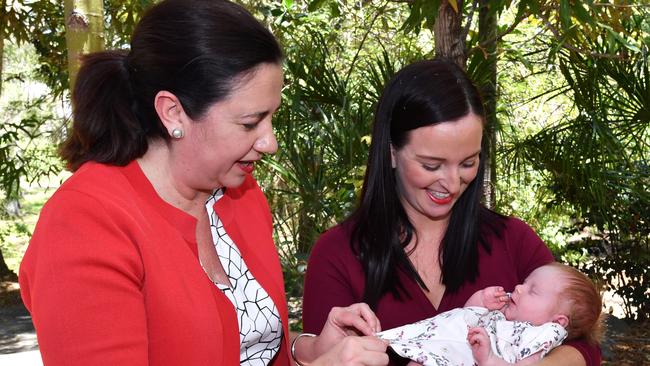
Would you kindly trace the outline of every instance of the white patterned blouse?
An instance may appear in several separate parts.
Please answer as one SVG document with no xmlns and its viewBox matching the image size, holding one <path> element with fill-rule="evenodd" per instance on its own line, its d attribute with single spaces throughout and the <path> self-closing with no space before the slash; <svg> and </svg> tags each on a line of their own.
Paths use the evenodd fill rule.
<svg viewBox="0 0 650 366">
<path fill-rule="evenodd" d="M 279 312 L 271 298 L 249 271 L 243 259 L 237 246 L 227 234 L 221 221 L 214 210 L 214 205 L 223 195 L 223 190 L 219 189 L 215 191 L 205 204 L 209 217 L 213 241 L 219 258 L 230 282 L 231 287 L 214 282 L 216 286 L 226 295 L 236 308 L 240 333 L 240 365 L 261 366 L 268 365 L 280 348 L 282 336 L 282 328 Z"/>
</svg>

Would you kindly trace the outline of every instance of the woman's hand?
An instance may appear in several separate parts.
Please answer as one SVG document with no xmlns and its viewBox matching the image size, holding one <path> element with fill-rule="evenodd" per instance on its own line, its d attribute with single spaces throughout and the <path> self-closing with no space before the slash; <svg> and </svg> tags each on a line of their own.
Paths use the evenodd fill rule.
<svg viewBox="0 0 650 366">
<path fill-rule="evenodd" d="M 363 303 L 357 303 L 344 308 L 338 307 L 331 308 L 328 318 L 319 336 L 315 339 L 314 346 L 314 355 L 318 356 L 328 351 L 348 335 L 356 335 L 373 336 L 382 329 L 379 320 L 367 304 Z"/>
<path fill-rule="evenodd" d="M 362 337 L 350 336 L 343 339 L 326 353 L 314 361 L 310 366 L 335 366 L 339 365 L 354 366 L 382 366 L 388 364 L 389 358 L 386 352 L 387 343 L 374 336 L 366 336 Z"/>
<path fill-rule="evenodd" d="M 333 307 L 319 336 L 311 338 L 302 338 L 296 345 L 296 358 L 305 363 L 326 354 L 331 354 L 327 359 L 331 360 L 335 357 L 340 360 L 343 358 L 356 364 L 357 358 L 349 357 L 352 352 L 359 352 L 359 357 L 363 354 L 365 360 L 367 351 L 385 353 L 386 343 L 374 337 L 375 333 L 381 331 L 381 326 L 379 320 L 367 304 L 359 303 L 344 307 Z M 338 353 L 331 353 L 335 349 L 339 349 Z M 349 337 L 359 335 L 367 337 Z"/>
</svg>

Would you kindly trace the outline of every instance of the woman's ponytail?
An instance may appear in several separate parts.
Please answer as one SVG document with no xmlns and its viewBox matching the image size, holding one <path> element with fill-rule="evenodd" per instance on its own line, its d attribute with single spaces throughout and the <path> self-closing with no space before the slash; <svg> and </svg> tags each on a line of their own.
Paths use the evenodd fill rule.
<svg viewBox="0 0 650 366">
<path fill-rule="evenodd" d="M 129 79 L 126 51 L 103 51 L 82 56 L 82 65 L 79 71 L 72 95 L 73 115 L 73 124 L 67 139 L 61 148 L 60 152 L 69 169 L 74 171 L 87 161 L 93 161 L 117 165 L 126 165 L 132 160 L 144 154 L 148 148 L 146 134 L 132 108 L 134 98 Z"/>
<path fill-rule="evenodd" d="M 169 136 L 154 108 L 155 95 L 163 89 L 177 96 L 186 114 L 192 119 L 199 120 L 210 106 L 226 98 L 232 90 L 237 80 L 265 62 L 281 65 L 282 51 L 274 36 L 247 11 L 241 6 L 225 0 L 166 0 L 158 3 L 146 11 L 133 32 L 130 51 L 105 51 L 84 56 L 72 96 L 74 121 L 67 140 L 61 148 L 61 154 L 73 172 L 87 160 L 114 165 L 125 165 L 144 154 L 150 141 L 158 139 L 169 141 Z"/>
</svg>

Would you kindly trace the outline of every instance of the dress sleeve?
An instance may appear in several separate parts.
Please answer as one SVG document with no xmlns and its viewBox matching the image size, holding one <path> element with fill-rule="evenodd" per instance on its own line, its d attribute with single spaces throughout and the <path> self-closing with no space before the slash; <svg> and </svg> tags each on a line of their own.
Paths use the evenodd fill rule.
<svg viewBox="0 0 650 366">
<path fill-rule="evenodd" d="M 320 333 L 332 308 L 337 307 L 347 306 L 359 301 L 354 289 L 354 284 L 362 279 L 359 274 L 360 265 L 355 259 L 349 245 L 349 238 L 339 226 L 324 233 L 319 239 L 313 248 L 309 260 L 304 285 L 303 310 L 303 331 L 311 333 Z"/>
<path fill-rule="evenodd" d="M 98 200 L 83 193 L 72 191 L 58 191 L 44 208 L 20 269 L 20 281 L 23 300 L 32 315 L 44 363 L 48 365 L 148 365 L 148 352 L 146 318 L 142 290 L 144 275 L 139 253 L 123 224 L 124 214 L 118 206 L 107 210 Z"/>
<path fill-rule="evenodd" d="M 585 361 L 587 366 L 600 366 L 602 361 L 601 360 L 601 350 L 598 344 L 594 344 L 590 343 L 583 339 L 572 339 L 574 340 L 564 342 L 563 345 L 569 346 L 574 348 L 580 352 L 583 357 Z"/>
</svg>

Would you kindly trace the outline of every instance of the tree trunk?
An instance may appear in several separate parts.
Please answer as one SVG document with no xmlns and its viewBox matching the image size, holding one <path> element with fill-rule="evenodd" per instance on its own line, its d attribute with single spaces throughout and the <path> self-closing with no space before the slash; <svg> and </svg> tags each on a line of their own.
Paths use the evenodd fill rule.
<svg viewBox="0 0 650 366">
<path fill-rule="evenodd" d="M 466 62 L 467 58 L 465 41 L 461 27 L 461 21 L 463 4 L 462 0 L 457 1 L 458 12 L 455 11 L 448 1 L 442 0 L 438 9 L 438 13 L 434 27 L 435 51 L 436 56 L 449 59 L 458 64 L 461 68 L 466 69 Z"/>
<path fill-rule="evenodd" d="M 486 66 L 484 69 L 489 76 L 484 79 L 485 81 L 480 87 L 484 101 L 487 124 L 486 135 L 488 148 L 485 153 L 486 165 L 484 184 L 485 191 L 484 195 L 485 203 L 489 208 L 494 208 L 496 199 L 495 196 L 496 172 L 496 132 L 498 129 L 498 122 L 496 114 L 496 107 L 497 95 L 496 91 L 497 79 L 497 15 L 489 10 L 490 0 L 479 0 L 479 43 L 483 48 Z"/>
<path fill-rule="evenodd" d="M 4 79 L 3 73 L 4 67 L 3 69 L 4 64 L 3 59 L 4 61 L 4 35 L 0 35 L 0 96 L 2 96 L 3 79 Z"/>
<path fill-rule="evenodd" d="M 0 26 L 0 97 L 2 94 L 3 79 L 4 53 L 4 44 L 6 36 L 4 26 Z M 6 15 L 6 0 L 0 0 L 0 24 L 7 24 L 7 20 L 5 19 Z"/>
<path fill-rule="evenodd" d="M 2 94 L 3 77 L 4 53 L 4 44 L 5 34 L 4 27 L 0 27 L 0 97 Z M 1 249 L 0 252 L 0 279 L 1 279 L 10 274 L 16 276 L 8 267 L 5 261 Z M 0 0 L 0 20 L 2 24 L 6 24 L 5 16 L 6 8 L 6 0 Z"/>
<path fill-rule="evenodd" d="M 312 213 L 322 209 L 315 200 L 313 196 L 301 189 L 301 198 L 302 204 L 300 208 L 297 237 L 297 254 L 307 257 L 317 238 L 318 234 L 318 226 L 315 218 Z"/>
<path fill-rule="evenodd" d="M 8 268 L 8 267 L 4 259 L 2 252 L 0 250 L 0 280 L 16 280 L 17 278 L 16 274 Z"/>
<path fill-rule="evenodd" d="M 70 90 L 74 87 L 76 77 L 80 64 L 79 56 L 85 53 L 100 51 L 104 49 L 104 45 L 103 0 L 65 0 L 64 6 L 65 14 L 66 41 L 68 52 L 68 66 Z"/>
</svg>

